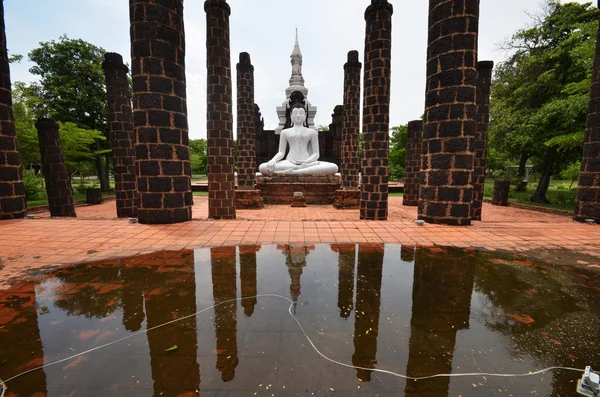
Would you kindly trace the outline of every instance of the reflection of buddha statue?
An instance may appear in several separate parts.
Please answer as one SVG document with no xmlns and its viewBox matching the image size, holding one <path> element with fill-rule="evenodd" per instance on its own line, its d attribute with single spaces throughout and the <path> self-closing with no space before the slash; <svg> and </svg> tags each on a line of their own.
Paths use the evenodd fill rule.
<svg viewBox="0 0 600 397">
<path fill-rule="evenodd" d="M 318 131 L 303 126 L 306 120 L 306 112 L 302 104 L 295 104 L 292 109 L 291 115 L 293 126 L 282 131 L 280 137 L 279 152 L 268 162 L 260 165 L 259 170 L 263 175 L 284 174 L 313 175 L 317 176 L 328 175 L 334 175 L 338 170 L 338 166 L 332 163 L 321 161 L 317 161 L 319 157 Z M 288 145 L 289 145 L 289 152 L 286 158 L 282 160 L 285 156 Z"/>
</svg>

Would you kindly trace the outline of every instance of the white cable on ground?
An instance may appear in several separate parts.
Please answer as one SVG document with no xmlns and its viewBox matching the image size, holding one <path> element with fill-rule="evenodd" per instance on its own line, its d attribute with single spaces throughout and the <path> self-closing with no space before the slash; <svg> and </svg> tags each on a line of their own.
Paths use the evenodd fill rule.
<svg viewBox="0 0 600 397">
<path fill-rule="evenodd" d="M 15 379 L 32 372 L 74 359 L 75 358 L 104 348 L 121 342 L 139 335 L 191 318 L 196 317 L 202 313 L 224 304 L 241 301 L 246 299 L 263 298 L 277 298 L 287 300 L 290 304 L 288 312 L 297 324 L 312 347 L 321 357 L 330 362 L 346 368 L 365 370 L 375 372 L 386 374 L 408 380 L 416 381 L 441 377 L 465 377 L 478 376 L 501 377 L 524 377 L 537 375 L 552 370 L 559 369 L 580 372 L 585 372 L 581 369 L 568 367 L 554 366 L 531 372 L 522 374 L 502 374 L 478 372 L 474 373 L 440 374 L 418 377 L 412 377 L 383 369 L 371 368 L 367 368 L 344 363 L 330 358 L 324 355 L 315 345 L 304 329 L 300 322 L 294 315 L 292 311 L 294 303 L 291 299 L 277 294 L 260 294 L 253 296 L 227 300 L 201 310 L 197 312 L 144 330 L 138 331 L 127 336 L 62 359 L 31 369 L 16 375 L 8 379 L 4 383 L 5 385 Z"/>
</svg>

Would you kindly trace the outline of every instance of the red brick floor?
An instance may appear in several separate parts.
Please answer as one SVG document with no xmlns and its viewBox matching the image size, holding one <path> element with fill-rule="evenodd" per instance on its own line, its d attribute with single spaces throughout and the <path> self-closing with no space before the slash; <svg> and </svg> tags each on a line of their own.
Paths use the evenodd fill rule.
<svg viewBox="0 0 600 397">
<path fill-rule="evenodd" d="M 47 213 L 38 214 L 38 218 L 0 222 L 0 290 L 13 280 L 40 268 L 118 257 L 125 257 L 160 250 L 174 250 L 224 245 L 302 242 L 310 243 L 361 242 L 381 242 L 414 245 L 437 245 L 509 250 L 523 252 L 556 249 L 574 251 L 591 259 L 581 263 L 600 268 L 600 227 L 574 222 L 568 217 L 506 207 L 495 207 L 484 203 L 482 222 L 475 222 L 469 227 L 455 227 L 439 225 L 416 226 L 416 208 L 401 206 L 401 197 L 390 197 L 389 218 L 386 222 L 359 221 L 358 210 L 336 210 L 329 206 L 310 206 L 306 208 L 291 208 L 287 206 L 267 206 L 262 210 L 239 210 L 236 221 L 207 221 L 207 197 L 195 197 L 194 221 L 172 225 L 151 225 L 129 224 L 127 220 L 115 219 L 114 200 L 101 205 L 77 208 L 78 219 L 50 219 Z"/>
</svg>

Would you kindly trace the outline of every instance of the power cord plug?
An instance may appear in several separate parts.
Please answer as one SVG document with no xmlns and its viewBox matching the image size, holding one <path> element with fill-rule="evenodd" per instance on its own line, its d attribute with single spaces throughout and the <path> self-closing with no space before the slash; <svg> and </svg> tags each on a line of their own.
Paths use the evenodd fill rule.
<svg viewBox="0 0 600 397">
<path fill-rule="evenodd" d="M 600 374 L 593 372 L 591 366 L 587 366 L 582 377 L 577 384 L 577 390 L 578 394 L 589 397 L 596 397 L 600 396 Z"/>
</svg>

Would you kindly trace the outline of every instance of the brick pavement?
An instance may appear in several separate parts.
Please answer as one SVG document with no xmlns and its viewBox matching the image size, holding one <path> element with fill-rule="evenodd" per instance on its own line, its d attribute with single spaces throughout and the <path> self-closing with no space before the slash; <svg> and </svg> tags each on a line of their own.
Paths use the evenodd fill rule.
<svg viewBox="0 0 600 397">
<path fill-rule="evenodd" d="M 546 252 L 551 249 L 574 251 L 592 267 L 600 263 L 600 227 L 574 222 L 568 217 L 505 207 L 494 207 L 484 203 L 482 222 L 474 222 L 470 228 L 428 224 L 419 227 L 413 222 L 417 215 L 415 207 L 402 207 L 402 197 L 390 197 L 390 212 L 388 222 L 360 221 L 358 210 L 336 210 L 329 206 L 311 206 L 304 208 L 291 208 L 287 206 L 267 206 L 262 210 L 239 210 L 238 220 L 208 221 L 208 201 L 206 197 L 195 197 L 193 222 L 169 225 L 152 225 L 132 224 L 116 218 L 115 201 L 110 201 L 98 206 L 78 207 L 78 219 L 49 219 L 49 214 L 39 214 L 38 219 L 8 220 L 0 223 L 0 234 L 5 237 L 0 240 L 0 290 L 13 280 L 38 269 L 95 260 L 128 256 L 162 250 L 174 250 L 227 245 L 301 242 L 312 243 L 337 243 L 382 242 L 409 245 L 434 245 L 468 247 L 529 252 Z M 571 264 L 577 264 L 577 259 L 571 259 Z"/>
</svg>

